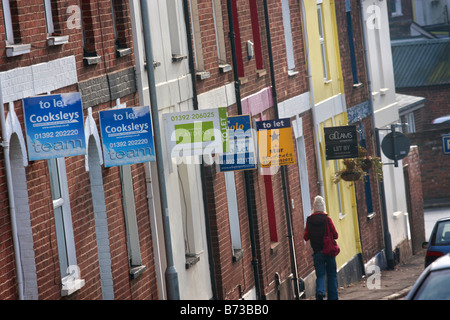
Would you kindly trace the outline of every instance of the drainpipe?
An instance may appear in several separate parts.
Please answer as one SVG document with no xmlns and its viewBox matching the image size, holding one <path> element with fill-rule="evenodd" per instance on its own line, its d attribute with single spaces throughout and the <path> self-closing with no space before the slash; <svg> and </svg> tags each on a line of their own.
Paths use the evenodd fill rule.
<svg viewBox="0 0 450 320">
<path fill-rule="evenodd" d="M 248 170 L 244 170 L 244 179 L 246 194 L 247 209 L 248 215 L 252 257 L 252 263 L 254 276 L 256 296 L 257 301 L 261 299 L 261 293 L 259 277 L 255 234 L 254 227 L 253 214 L 251 185 L 253 185 L 250 174 Z M 240 91 L 240 83 L 238 73 L 235 40 L 234 26 L 231 0 L 227 0 L 227 4 L 229 24 L 229 34 L 231 45 L 233 68 L 236 102 L 239 115 L 242 115 L 242 107 Z"/>
<path fill-rule="evenodd" d="M 365 15 L 363 3 L 363 0 L 360 0 L 361 20 L 363 33 L 364 54 L 368 84 L 369 105 L 371 110 L 371 121 L 375 136 L 376 140 L 376 146 L 377 156 L 381 158 L 381 154 L 379 136 L 379 129 L 375 127 L 376 125 L 374 112 L 372 91 L 371 72 L 369 63 L 368 52 L 367 31 L 367 27 L 364 19 Z M 384 239 L 385 245 L 385 251 L 387 263 L 387 268 L 391 271 L 394 267 L 394 263 L 392 247 L 391 236 L 389 231 L 386 202 L 385 190 L 383 181 L 378 181 L 379 192 L 380 196 L 382 218 Z"/>
<path fill-rule="evenodd" d="M 290 250 L 291 266 L 293 275 L 294 289 L 295 299 L 300 300 L 299 286 L 297 265 L 295 252 L 295 248 L 293 238 L 291 216 L 289 201 L 289 193 L 287 189 L 287 166 L 281 166 L 282 187 L 283 191 L 286 218 L 287 230 L 288 234 L 287 234 L 289 245 Z M 267 44 L 268 50 L 270 66 L 270 71 L 272 87 L 272 93 L 273 101 L 275 109 L 275 118 L 279 119 L 276 85 L 271 40 L 270 27 L 269 14 L 267 0 L 264 0 L 264 7 L 265 19 L 266 31 L 268 46 Z"/>
<path fill-rule="evenodd" d="M 214 300 L 218 300 L 217 290 L 217 286 L 215 272 L 215 268 L 211 235 L 211 231 L 210 218 L 208 208 L 208 201 L 207 196 L 205 190 L 207 190 L 205 174 L 205 167 L 202 160 L 200 164 L 200 169 L 202 185 L 203 203 L 205 215 L 205 225 L 207 236 L 207 242 L 210 276 L 212 291 Z M 187 39 L 188 50 L 189 54 L 188 56 L 189 68 L 191 75 L 192 84 L 193 102 L 193 106 L 194 110 L 198 110 L 198 105 L 196 81 L 196 74 L 194 64 L 191 29 L 190 23 L 189 10 L 188 0 L 183 0 L 183 8 Z"/>
<path fill-rule="evenodd" d="M 2 139 L 1 146 L 3 147 L 5 168 L 7 181 L 8 197 L 9 203 L 12 232 L 13 243 L 15 259 L 16 275 L 16 281 L 17 283 L 19 300 L 24 300 L 23 276 L 23 272 L 20 253 L 20 249 L 16 219 L 16 208 L 15 204 L 13 184 L 10 159 L 10 152 L 9 141 L 5 140 L 7 136 L 6 127 L 5 111 L 4 108 L 2 93 L 1 82 L 0 84 L 0 121 L 2 129 Z"/>
<path fill-rule="evenodd" d="M 170 228 L 170 223 L 168 207 L 167 192 L 165 183 L 164 164 L 159 114 L 156 91 L 156 86 L 153 65 L 153 58 L 148 9 L 148 1 L 144 0 L 140 0 L 146 57 L 148 67 L 147 70 L 151 106 L 155 136 L 155 147 L 156 159 L 158 171 L 160 195 L 163 214 L 163 222 L 166 250 L 167 268 L 165 274 L 166 282 L 167 298 L 170 300 L 179 300 L 180 298 L 178 278 L 178 274 L 174 265 L 171 235 Z"/>
<path fill-rule="evenodd" d="M 325 197 L 324 185 L 323 180 L 322 164 L 320 148 L 319 142 L 320 142 L 319 136 L 319 132 L 318 124 L 316 124 L 317 118 L 317 112 L 315 108 L 315 101 L 312 78 L 310 57 L 309 48 L 309 43 L 308 39 L 307 26 L 306 15 L 304 2 L 305 0 L 301 0 L 302 21 L 302 25 L 305 45 L 305 52 L 307 63 L 307 67 L 309 87 L 310 91 L 309 97 L 313 120 L 314 128 L 314 132 L 316 155 L 317 161 L 318 183 L 320 191 L 320 196 Z"/>
</svg>

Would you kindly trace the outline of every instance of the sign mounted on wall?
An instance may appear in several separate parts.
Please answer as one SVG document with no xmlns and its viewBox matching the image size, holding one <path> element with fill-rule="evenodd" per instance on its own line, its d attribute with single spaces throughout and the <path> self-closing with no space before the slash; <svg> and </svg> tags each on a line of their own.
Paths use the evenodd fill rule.
<svg viewBox="0 0 450 320">
<path fill-rule="evenodd" d="M 81 94 L 77 92 L 30 97 L 23 99 L 23 106 L 29 159 L 30 161 L 70 156 L 82 155 L 86 155 L 86 142 L 85 138 Z"/>
<path fill-rule="evenodd" d="M 358 146 L 356 126 L 339 126 L 335 127 L 328 127 L 324 128 L 325 143 L 326 151 L 326 160 L 334 160 L 339 159 L 354 158 L 358 157 Z"/>
<path fill-rule="evenodd" d="M 165 123 L 167 144 L 169 148 L 169 155 L 173 158 L 196 155 L 210 154 L 222 154 L 229 151 L 229 143 L 228 130 L 227 113 L 225 107 L 220 108 L 163 114 L 163 120 Z"/>
<path fill-rule="evenodd" d="M 444 134 L 443 136 L 442 134 L 443 149 L 443 153 L 447 155 L 450 155 L 450 134 Z"/>
<path fill-rule="evenodd" d="M 256 122 L 258 141 L 259 158 L 262 168 L 266 168 L 274 166 L 279 166 L 293 164 L 295 163 L 294 148 L 292 136 L 291 123 L 289 118 L 285 118 L 283 119 L 269 120 Z"/>
<path fill-rule="evenodd" d="M 147 106 L 124 108 L 102 111 L 99 112 L 100 123 L 105 167 L 108 167 L 155 161 L 155 152 L 150 113 L 150 108 Z"/>
<path fill-rule="evenodd" d="M 230 146 L 230 152 L 225 154 L 221 157 L 220 166 L 220 171 L 228 171 L 241 170 L 256 169 L 255 149 L 251 125 L 251 119 L 249 115 L 242 115 L 240 116 L 228 117 L 228 123 Z"/>
</svg>

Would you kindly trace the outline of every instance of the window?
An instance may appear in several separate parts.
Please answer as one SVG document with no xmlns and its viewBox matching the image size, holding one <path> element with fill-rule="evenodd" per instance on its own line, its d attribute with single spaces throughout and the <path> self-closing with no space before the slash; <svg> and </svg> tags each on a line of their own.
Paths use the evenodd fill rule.
<svg viewBox="0 0 450 320">
<path fill-rule="evenodd" d="M 250 4 L 251 21 L 253 37 L 254 45 L 254 55 L 255 53 L 256 66 L 257 70 L 261 70 L 264 68 L 261 44 L 261 40 L 259 20 L 258 13 L 257 1 L 255 0 L 249 0 Z"/>
<path fill-rule="evenodd" d="M 198 79 L 202 80 L 206 79 L 210 77 L 210 73 L 205 70 L 204 60 L 203 55 L 203 48 L 200 27 L 199 14 L 198 9 L 198 5 L 197 0 L 193 0 L 189 2 L 190 8 L 190 18 L 192 22 L 192 35 L 194 56 L 196 68 L 196 74 Z"/>
<path fill-rule="evenodd" d="M 6 41 L 9 44 L 14 44 L 14 38 L 13 29 L 12 18 L 11 13 L 9 0 L 2 0 L 3 11 L 4 21 L 5 27 Z"/>
<path fill-rule="evenodd" d="M 239 220 L 238 211 L 236 191 L 236 186 L 234 172 L 224 172 L 226 188 L 227 195 L 228 211 L 229 221 L 230 225 L 231 241 L 234 259 L 237 260 L 242 249 L 241 237 Z"/>
<path fill-rule="evenodd" d="M 234 30 L 235 36 L 235 40 L 236 56 L 237 60 L 238 76 L 241 77 L 245 77 L 244 66 L 243 62 L 242 49 L 242 48 L 239 25 L 238 16 L 237 4 L 236 1 L 232 1 L 232 13 Z"/>
<path fill-rule="evenodd" d="M 204 212 L 203 207 L 202 193 L 201 184 L 199 184 L 200 178 L 199 166 L 192 163 L 198 163 L 194 157 L 185 157 L 183 163 L 178 165 L 177 170 L 179 185 L 180 202 L 183 221 L 183 226 L 185 245 L 186 269 L 190 268 L 200 260 L 200 255 L 204 252 L 203 237 L 201 236 L 204 232 L 202 230 L 203 218 L 202 213 Z"/>
<path fill-rule="evenodd" d="M 227 62 L 226 56 L 225 39 L 225 33 L 224 29 L 223 16 L 221 0 L 212 0 L 213 4 L 213 14 L 215 31 L 217 46 L 218 59 L 219 67 L 222 72 L 226 72 L 231 70 L 231 66 Z"/>
<path fill-rule="evenodd" d="M 92 12 L 92 7 L 95 3 L 88 0 L 79 0 L 81 11 L 81 15 L 82 21 L 81 25 L 82 35 L 82 42 L 84 57 L 84 63 L 88 65 L 100 63 L 102 58 L 98 56 L 96 50 L 95 37 L 94 28 L 94 24 Z"/>
<path fill-rule="evenodd" d="M 129 260 L 130 264 L 130 276 L 132 280 L 137 277 L 147 268 L 142 265 L 141 252 L 140 248 L 138 227 L 136 213 L 134 190 L 130 165 L 122 165 L 120 169 L 122 185 L 122 189 L 124 206 L 124 211 L 126 228 Z"/>
<path fill-rule="evenodd" d="M 172 61 L 177 62 L 175 61 L 180 61 L 187 58 L 187 55 L 183 51 L 181 39 L 181 35 L 185 32 L 181 30 L 182 26 L 181 22 L 183 22 L 183 16 L 180 16 L 179 11 L 179 5 L 180 1 L 174 0 L 167 0 L 167 10 L 169 26 L 170 40 L 172 55 Z"/>
<path fill-rule="evenodd" d="M 270 237 L 271 242 L 275 243 L 278 242 L 277 228 L 276 221 L 276 215 L 274 201 L 273 190 L 272 179 L 272 175 L 268 174 L 266 174 L 265 176 L 264 174 L 264 179 L 266 198 L 266 202 L 268 213 L 268 217 Z"/>
<path fill-rule="evenodd" d="M 345 4 L 346 6 L 347 29 L 348 42 L 349 46 L 351 63 L 353 81 L 353 85 L 356 86 L 359 84 L 358 77 L 357 66 L 355 52 L 353 36 L 353 30 L 351 12 L 351 4 L 350 0 L 346 0 Z"/>
<path fill-rule="evenodd" d="M 70 208 L 70 204 L 64 158 L 48 159 L 49 175 L 54 213 L 57 244 L 62 284 L 62 296 L 69 295 L 84 286 L 84 280 L 80 279 L 80 272 L 77 263 L 71 213 Z"/>
<path fill-rule="evenodd" d="M 282 12 L 283 24 L 285 40 L 286 50 L 286 54 L 288 69 L 288 74 L 291 75 L 295 74 L 295 64 L 293 44 L 290 11 L 289 4 L 289 0 L 282 0 Z"/>
<path fill-rule="evenodd" d="M 3 13 L 5 29 L 6 49 L 6 53 L 7 57 L 11 57 L 20 55 L 25 54 L 30 52 L 31 44 L 21 44 L 21 34 L 19 26 L 19 15 L 17 1 L 13 0 L 2 0 Z"/>
<path fill-rule="evenodd" d="M 68 36 L 62 36 L 60 30 L 61 30 L 60 26 L 60 22 L 58 21 L 57 6 L 57 0 L 44 0 L 45 13 L 47 32 L 47 44 L 51 46 L 64 44 L 68 42 Z"/>
<path fill-rule="evenodd" d="M 364 179 L 365 199 L 367 211 L 368 218 L 370 218 L 374 216 L 374 212 L 372 196 L 371 189 L 370 175 L 365 175 Z M 366 143 L 365 125 L 362 122 L 361 124 L 357 126 L 357 130 L 361 147 L 366 148 L 367 148 Z"/>
<path fill-rule="evenodd" d="M 317 5 L 318 24 L 319 28 L 319 38 L 321 50 L 324 76 L 324 80 L 327 81 L 329 80 L 328 68 L 327 57 L 326 46 L 325 41 L 324 22 L 322 8 L 322 3 L 318 4 Z"/>
<path fill-rule="evenodd" d="M 391 16 L 394 17 L 401 16 L 403 15 L 402 10 L 402 5 L 401 0 L 390 0 L 391 2 Z"/>
<path fill-rule="evenodd" d="M 127 17 L 130 15 L 127 11 L 126 3 L 122 0 L 111 0 L 112 19 L 114 32 L 115 41 L 116 49 L 116 56 L 121 57 L 126 55 L 131 54 L 132 51 L 130 47 L 128 42 L 127 27 Z"/>
<path fill-rule="evenodd" d="M 307 157 L 306 147 L 305 142 L 305 138 L 303 134 L 303 119 L 299 117 L 291 123 L 293 128 L 296 140 L 296 146 L 299 172 L 301 195 L 304 222 L 306 224 L 307 217 L 311 214 L 311 204 L 309 182 L 308 172 Z"/>
<path fill-rule="evenodd" d="M 406 133 L 412 133 L 416 132 L 415 123 L 415 121 L 414 112 L 410 112 L 405 115 L 406 125 Z"/>
</svg>

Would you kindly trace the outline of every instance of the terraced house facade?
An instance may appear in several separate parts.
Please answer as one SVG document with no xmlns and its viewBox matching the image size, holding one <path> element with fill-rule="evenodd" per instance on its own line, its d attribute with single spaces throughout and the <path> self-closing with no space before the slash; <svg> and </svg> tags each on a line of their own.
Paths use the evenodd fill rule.
<svg viewBox="0 0 450 320">
<path fill-rule="evenodd" d="M 361 278 L 369 264 L 384 265 L 386 242 L 383 231 L 384 216 L 379 181 L 372 169 L 361 182 L 334 181 L 336 172 L 344 168 L 344 160 L 327 160 L 324 128 L 353 125 L 357 127 L 358 141 L 371 155 L 376 155 L 375 127 L 377 123 L 374 106 L 372 55 L 366 55 L 371 36 L 367 30 L 369 1 L 298 0 L 229 0 L 31 1 L 3 1 L 0 38 L 0 90 L 2 102 L 2 147 L 0 151 L 0 279 L 0 299 L 297 299 L 314 294 L 315 278 L 311 246 L 303 241 L 306 219 L 311 212 L 311 200 L 319 194 L 325 197 L 328 212 L 338 228 L 341 252 L 337 259 L 340 286 Z M 231 129 L 236 116 L 246 115 L 253 129 L 256 159 L 261 146 L 256 128 L 263 123 L 283 127 L 283 139 L 293 145 L 289 164 L 265 167 L 258 161 L 252 169 L 226 171 L 220 167 L 218 154 L 173 156 L 167 120 L 181 114 L 210 113 L 225 107 Z M 81 96 L 86 154 L 36 160 L 30 153 L 24 103 L 31 97 L 51 97 L 68 93 Z M 156 156 L 154 161 L 111 166 L 107 165 L 101 116 L 106 111 L 128 114 L 136 106 L 149 106 Z M 116 158 L 132 157 L 114 150 Z M 42 151 L 51 145 L 41 144 Z M 278 139 L 279 130 L 271 139 Z"/>
</svg>

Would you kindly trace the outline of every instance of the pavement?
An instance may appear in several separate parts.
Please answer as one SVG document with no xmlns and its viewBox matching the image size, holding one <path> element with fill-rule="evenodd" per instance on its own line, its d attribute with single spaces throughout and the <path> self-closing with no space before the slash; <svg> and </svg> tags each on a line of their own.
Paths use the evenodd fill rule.
<svg viewBox="0 0 450 320">
<path fill-rule="evenodd" d="M 403 300 L 407 295 L 424 269 L 424 260 L 426 249 L 422 250 L 408 258 L 404 262 L 394 267 L 394 270 L 377 270 L 377 272 L 368 273 L 366 277 L 360 281 L 347 286 L 339 288 L 338 294 L 340 300 Z"/>
</svg>

